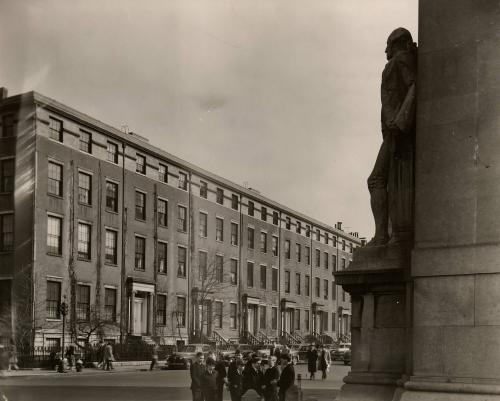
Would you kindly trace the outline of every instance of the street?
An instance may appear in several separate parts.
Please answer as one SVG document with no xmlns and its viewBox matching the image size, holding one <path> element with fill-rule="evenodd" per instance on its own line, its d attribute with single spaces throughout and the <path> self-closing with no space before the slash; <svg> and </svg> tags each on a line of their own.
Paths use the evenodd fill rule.
<svg viewBox="0 0 500 401">
<path fill-rule="evenodd" d="M 185 370 L 178 370 L 172 371 L 158 370 L 151 372 L 136 368 L 127 370 L 109 372 L 89 369 L 82 373 L 59 374 L 46 372 L 24 376 L 0 378 L 0 393 L 4 397 L 1 401 L 94 401 L 133 401 L 187 400 L 191 399 L 189 372 Z M 302 385 L 304 400 L 310 397 L 316 398 L 320 401 L 333 400 L 342 384 L 342 378 L 348 373 L 350 366 L 344 366 L 339 362 L 335 362 L 331 369 L 327 380 L 302 380 Z M 304 379 L 307 375 L 307 365 L 297 365 L 296 374 L 301 374 Z M 224 400 L 230 400 L 229 392 L 225 391 Z"/>
</svg>

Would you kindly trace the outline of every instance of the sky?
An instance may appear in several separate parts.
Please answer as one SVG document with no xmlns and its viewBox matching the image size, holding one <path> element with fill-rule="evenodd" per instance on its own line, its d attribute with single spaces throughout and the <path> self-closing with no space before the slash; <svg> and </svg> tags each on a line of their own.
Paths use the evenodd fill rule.
<svg viewBox="0 0 500 401">
<path fill-rule="evenodd" d="M 330 225 L 342 220 L 344 230 L 358 232 L 369 239 L 374 233 L 366 180 L 372 168 L 381 142 L 380 121 L 380 77 L 386 61 L 384 51 L 387 37 L 393 29 L 402 26 L 410 30 L 417 42 L 418 0 L 203 0 L 0 0 L 0 85 L 8 88 L 10 95 L 34 90 L 118 128 L 124 127 L 149 139 L 150 143 L 236 183 L 257 189 L 265 196 Z"/>
</svg>

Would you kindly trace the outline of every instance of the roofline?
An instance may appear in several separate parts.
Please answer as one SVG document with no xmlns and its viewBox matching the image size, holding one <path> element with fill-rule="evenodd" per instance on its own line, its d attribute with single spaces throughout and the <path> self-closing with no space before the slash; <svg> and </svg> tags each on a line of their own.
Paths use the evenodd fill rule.
<svg viewBox="0 0 500 401">
<path fill-rule="evenodd" d="M 258 201 L 267 205 L 281 210 L 294 217 L 299 218 L 305 222 L 317 227 L 334 233 L 339 236 L 361 244 L 361 238 L 353 236 L 346 232 L 314 219 L 251 190 L 184 160 L 161 149 L 122 131 L 60 102 L 34 91 L 24 93 L 10 96 L 0 101 L 1 106 L 32 101 L 36 104 L 48 109 L 52 109 L 71 119 L 76 120 L 85 125 L 90 125 L 95 130 L 115 137 L 119 140 L 129 145 L 147 150 L 151 154 L 159 158 L 167 159 L 174 164 L 208 179 L 217 182 L 222 185 L 229 187 L 251 199 Z"/>
</svg>

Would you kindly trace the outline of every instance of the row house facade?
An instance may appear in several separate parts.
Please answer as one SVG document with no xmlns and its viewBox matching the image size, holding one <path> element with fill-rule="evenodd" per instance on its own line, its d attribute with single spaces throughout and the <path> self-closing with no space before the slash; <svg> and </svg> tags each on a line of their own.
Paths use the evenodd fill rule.
<svg viewBox="0 0 500 401">
<path fill-rule="evenodd" d="M 8 97 L 2 88 L 0 106 L 0 333 L 4 342 L 12 338 L 37 345 L 54 346 L 62 340 L 61 302 L 68 303 L 67 330 L 68 340 L 103 338 L 121 341 L 129 337 L 152 338 L 166 343 L 185 342 L 215 337 L 237 341 L 251 337 L 277 339 L 292 335 L 302 338 L 308 334 L 326 334 L 333 337 L 350 332 L 350 298 L 334 282 L 333 271 L 347 267 L 353 252 L 362 242 L 356 233 L 345 233 L 339 222 L 333 228 L 265 197 L 256 191 L 233 183 L 153 146 L 143 136 L 118 130 L 67 106 L 35 92 Z"/>
</svg>

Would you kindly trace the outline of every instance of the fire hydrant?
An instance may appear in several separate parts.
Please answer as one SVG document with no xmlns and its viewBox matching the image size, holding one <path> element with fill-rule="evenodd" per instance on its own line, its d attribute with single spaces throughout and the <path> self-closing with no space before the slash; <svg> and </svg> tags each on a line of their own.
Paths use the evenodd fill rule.
<svg viewBox="0 0 500 401">
<path fill-rule="evenodd" d="M 76 368 L 77 373 L 78 372 L 81 372 L 83 368 L 83 362 L 81 358 L 79 358 L 76 362 L 75 364 Z"/>
</svg>

